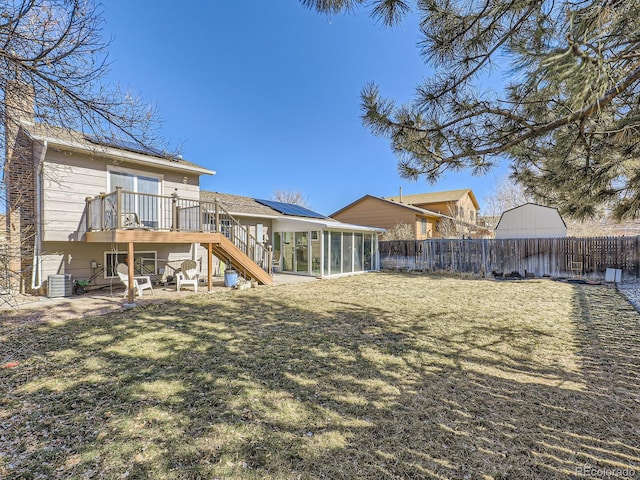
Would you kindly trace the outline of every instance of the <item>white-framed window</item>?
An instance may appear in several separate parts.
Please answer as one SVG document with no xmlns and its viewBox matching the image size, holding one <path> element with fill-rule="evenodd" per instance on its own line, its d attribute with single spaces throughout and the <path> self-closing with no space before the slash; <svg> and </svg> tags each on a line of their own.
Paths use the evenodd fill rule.
<svg viewBox="0 0 640 480">
<path fill-rule="evenodd" d="M 422 236 L 427 235 L 427 220 L 424 218 L 420 218 L 420 232 Z"/>
<path fill-rule="evenodd" d="M 136 251 L 134 254 L 134 271 L 136 275 L 157 275 L 157 251 Z M 104 278 L 115 278 L 118 276 L 116 271 L 118 263 L 126 263 L 128 255 L 127 252 L 120 252 L 104 251 Z"/>
</svg>

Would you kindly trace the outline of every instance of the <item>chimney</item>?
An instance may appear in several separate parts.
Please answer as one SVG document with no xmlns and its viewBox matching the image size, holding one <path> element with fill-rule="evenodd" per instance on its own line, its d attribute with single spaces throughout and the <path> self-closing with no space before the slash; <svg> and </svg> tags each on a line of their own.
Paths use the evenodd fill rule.
<svg viewBox="0 0 640 480">
<path fill-rule="evenodd" d="M 399 202 L 401 203 L 403 202 L 402 195 L 402 186 L 400 186 L 399 189 Z"/>
<path fill-rule="evenodd" d="M 17 123 L 23 122 L 33 124 L 35 111 L 35 95 L 33 86 L 25 83 L 17 79 L 7 80 L 5 94 L 5 115 L 8 120 L 12 120 Z"/>
<path fill-rule="evenodd" d="M 6 187 L 6 223 L 9 252 L 10 271 L 18 273 L 11 280 L 11 288 L 24 292 L 28 290 L 30 284 L 28 273 L 32 265 L 35 243 L 36 217 L 35 213 L 36 205 L 35 178 L 37 174 L 34 158 L 33 143 L 23 129 L 24 124 L 34 124 L 34 92 L 33 87 L 14 78 L 6 82 L 4 105 L 5 137 L 5 151 L 4 180 Z"/>
<path fill-rule="evenodd" d="M 14 157 L 14 149 L 17 143 L 21 124 L 33 124 L 35 115 L 35 97 L 33 87 L 17 79 L 10 79 L 6 83 L 4 103 L 5 137 L 5 161 L 8 162 Z"/>
</svg>

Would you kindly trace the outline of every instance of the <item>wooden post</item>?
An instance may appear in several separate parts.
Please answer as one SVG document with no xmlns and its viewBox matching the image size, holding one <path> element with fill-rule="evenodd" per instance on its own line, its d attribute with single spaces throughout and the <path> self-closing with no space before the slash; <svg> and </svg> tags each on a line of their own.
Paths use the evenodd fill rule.
<svg viewBox="0 0 640 480">
<path fill-rule="evenodd" d="M 86 231 L 88 232 L 92 230 L 91 208 L 91 197 L 87 197 L 85 198 L 86 206 Z"/>
<path fill-rule="evenodd" d="M 122 187 L 116 187 L 116 219 L 115 228 L 117 229 L 121 229 L 122 227 Z"/>
<path fill-rule="evenodd" d="M 212 267 L 213 260 L 212 247 L 212 243 L 207 244 L 208 264 L 208 272 L 207 274 L 208 288 L 209 293 L 212 289 L 212 279 L 213 265 Z"/>
<path fill-rule="evenodd" d="M 176 193 L 175 192 L 172 196 L 172 215 L 171 230 L 174 231 L 179 230 L 178 219 L 178 207 L 177 202 L 178 198 Z"/>
<path fill-rule="evenodd" d="M 134 303 L 134 243 L 129 241 L 128 246 L 128 303 Z"/>
<path fill-rule="evenodd" d="M 267 271 L 269 275 L 273 276 L 273 249 L 272 245 L 268 245 L 267 248 Z M 321 256 L 323 254 L 322 250 L 321 252 Z"/>
<path fill-rule="evenodd" d="M 104 193 L 100 193 L 100 218 L 99 229 L 100 231 L 105 230 L 105 195 Z"/>
</svg>

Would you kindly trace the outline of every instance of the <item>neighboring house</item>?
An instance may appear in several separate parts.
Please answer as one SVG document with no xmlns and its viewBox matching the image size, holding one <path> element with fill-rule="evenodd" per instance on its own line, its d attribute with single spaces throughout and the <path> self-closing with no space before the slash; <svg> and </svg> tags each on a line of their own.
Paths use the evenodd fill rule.
<svg viewBox="0 0 640 480">
<path fill-rule="evenodd" d="M 460 189 L 455 190 L 417 194 L 386 197 L 386 199 L 405 204 L 411 205 L 438 213 L 453 218 L 462 223 L 473 225 L 477 224 L 479 205 L 477 200 L 471 189 Z"/>
<path fill-rule="evenodd" d="M 370 225 L 385 229 L 391 229 L 400 224 L 405 224 L 411 227 L 414 233 L 414 238 L 418 240 L 441 237 L 440 226 L 443 219 L 449 218 L 444 215 L 417 207 L 370 195 L 366 195 L 330 215 L 330 217 L 340 221 L 355 224 Z"/>
<path fill-rule="evenodd" d="M 503 212 L 495 229 L 495 239 L 522 238 L 550 238 L 565 237 L 567 234 L 567 227 L 557 209 L 532 203 L 525 204 Z"/>
<path fill-rule="evenodd" d="M 13 119 L 6 127 L 6 156 L 4 179 L 7 189 L 6 232 L 11 251 L 11 271 L 19 273 L 11 281 L 14 290 L 44 293 L 49 274 L 72 274 L 75 279 L 95 278 L 97 284 L 118 283 L 116 265 L 132 258 L 135 272 L 160 276 L 173 274 L 183 260 L 196 258 L 199 244 L 206 245 L 208 255 L 222 256 L 247 272 L 249 277 L 264 283 L 272 283 L 260 248 L 251 251 L 261 256 L 249 258 L 244 252 L 245 246 L 232 244 L 219 230 L 223 220 L 229 218 L 225 211 L 200 200 L 199 176 L 216 172 L 175 157 L 124 142 L 106 141 L 80 133 L 37 124 L 23 114 L 34 106 L 27 97 L 5 99 L 7 118 Z"/>
<path fill-rule="evenodd" d="M 463 236 L 476 237 L 485 236 L 490 232 L 476 224 L 478 204 L 473 193 L 470 189 L 445 192 L 437 192 L 425 194 L 391 197 L 377 197 L 370 195 L 366 195 L 332 214 L 331 217 L 339 220 L 356 224 L 365 224 L 387 229 L 391 229 L 399 224 L 408 224 L 413 230 L 415 240 Z"/>
<path fill-rule="evenodd" d="M 369 271 L 379 270 L 379 259 L 377 237 L 384 229 L 340 222 L 300 206 L 281 202 L 215 192 L 201 191 L 200 196 L 203 201 L 221 205 L 241 225 L 247 228 L 248 233 L 273 250 L 273 264 L 276 271 L 324 278 Z M 226 234 L 234 237 L 238 233 L 229 226 Z"/>
</svg>

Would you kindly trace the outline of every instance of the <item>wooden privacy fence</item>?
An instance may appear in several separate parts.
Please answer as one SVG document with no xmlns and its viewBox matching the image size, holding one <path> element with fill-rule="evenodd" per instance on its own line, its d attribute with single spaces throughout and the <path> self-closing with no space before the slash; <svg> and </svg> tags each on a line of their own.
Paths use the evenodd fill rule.
<svg viewBox="0 0 640 480">
<path fill-rule="evenodd" d="M 442 271 L 488 275 L 493 271 L 507 274 L 516 271 L 523 276 L 527 273 L 537 276 L 549 275 L 555 277 L 573 275 L 580 275 L 592 278 L 604 278 L 606 268 L 621 269 L 625 278 L 640 278 L 640 236 L 630 237 L 553 238 L 511 239 L 444 239 L 417 241 L 385 241 L 378 243 L 382 269 L 401 269 L 405 270 Z"/>
</svg>

